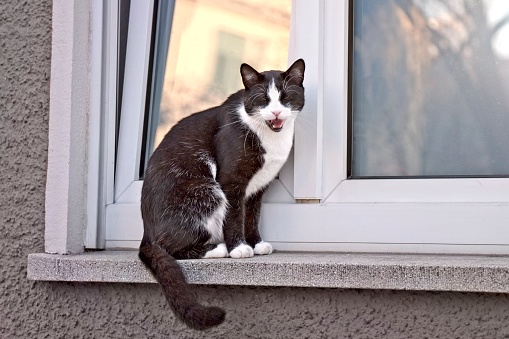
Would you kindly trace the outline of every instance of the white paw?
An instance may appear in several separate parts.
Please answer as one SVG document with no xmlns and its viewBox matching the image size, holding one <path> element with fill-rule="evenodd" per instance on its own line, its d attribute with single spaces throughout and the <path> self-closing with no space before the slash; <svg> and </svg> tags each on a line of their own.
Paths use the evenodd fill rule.
<svg viewBox="0 0 509 339">
<path fill-rule="evenodd" d="M 231 258 L 236 258 L 234 259 L 243 258 L 249 258 L 254 256 L 253 248 L 250 246 L 246 244 L 241 244 L 235 248 L 229 253 Z"/>
<path fill-rule="evenodd" d="M 257 243 L 254 248 L 254 253 L 258 255 L 262 255 L 271 254 L 273 250 L 273 249 L 271 245 L 272 244 L 262 241 L 258 243 Z"/>
<path fill-rule="evenodd" d="M 223 243 L 219 243 L 214 249 L 207 252 L 206 253 L 203 258 L 224 258 L 228 257 L 228 252 L 225 244 Z"/>
</svg>

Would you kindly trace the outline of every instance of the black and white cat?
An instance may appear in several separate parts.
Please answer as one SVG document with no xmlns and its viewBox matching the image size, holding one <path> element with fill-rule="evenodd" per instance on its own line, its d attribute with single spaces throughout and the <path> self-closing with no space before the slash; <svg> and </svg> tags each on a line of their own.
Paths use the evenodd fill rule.
<svg viewBox="0 0 509 339">
<path fill-rule="evenodd" d="M 138 255 L 161 285 L 165 295 L 176 315 L 190 327 L 202 330 L 224 322 L 225 312 L 218 307 L 206 307 L 199 304 L 188 285 L 176 259 L 219 258 L 245 258 L 272 253 L 272 246 L 261 239 L 258 228 L 262 196 L 268 185 L 276 176 L 287 159 L 293 143 L 295 118 L 304 106 L 304 91 L 303 84 L 305 65 L 303 59 L 298 59 L 286 72 L 276 71 L 258 72 L 247 64 L 241 64 L 240 71 L 245 89 L 232 94 L 222 105 L 194 114 L 182 120 L 170 130 L 151 157 L 144 178 L 141 201 L 141 208 L 144 225 L 144 234 Z"/>
</svg>

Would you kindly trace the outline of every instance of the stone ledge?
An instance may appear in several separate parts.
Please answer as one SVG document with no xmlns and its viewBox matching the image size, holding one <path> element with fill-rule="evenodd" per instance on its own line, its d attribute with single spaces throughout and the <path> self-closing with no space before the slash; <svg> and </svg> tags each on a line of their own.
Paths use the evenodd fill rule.
<svg viewBox="0 0 509 339">
<path fill-rule="evenodd" d="M 310 253 L 279 252 L 271 255 L 238 260 L 229 258 L 219 259 L 185 260 L 179 261 L 189 282 L 195 284 L 266 286 L 281 286 L 337 288 L 411 290 L 509 293 L 509 261 L 507 257 L 493 256 L 384 254 Z M 154 279 L 139 260 L 136 251 L 103 251 L 72 255 L 58 255 L 38 253 L 28 255 L 28 276 L 29 280 L 51 281 L 154 283 Z"/>
</svg>

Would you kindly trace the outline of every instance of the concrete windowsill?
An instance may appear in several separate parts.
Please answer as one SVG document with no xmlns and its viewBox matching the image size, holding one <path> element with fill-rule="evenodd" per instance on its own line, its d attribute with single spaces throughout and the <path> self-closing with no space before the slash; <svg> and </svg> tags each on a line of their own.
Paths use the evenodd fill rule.
<svg viewBox="0 0 509 339">
<path fill-rule="evenodd" d="M 287 252 L 278 252 L 268 256 L 257 256 L 247 259 L 219 259 L 185 260 L 179 261 L 189 282 L 195 284 L 315 287 L 334 288 L 379 289 L 509 293 L 509 258 L 499 256 L 429 255 L 393 254 L 366 254 Z M 39 253 L 28 255 L 28 278 L 32 280 L 51 281 L 108 282 L 149 283 L 156 282 L 139 260 L 136 251 L 104 251 L 70 255 L 58 255 Z"/>
</svg>

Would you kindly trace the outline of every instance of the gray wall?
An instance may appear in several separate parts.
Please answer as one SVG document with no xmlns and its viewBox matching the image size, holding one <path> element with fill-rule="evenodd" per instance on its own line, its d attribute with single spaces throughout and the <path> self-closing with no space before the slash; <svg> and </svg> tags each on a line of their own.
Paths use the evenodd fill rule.
<svg viewBox="0 0 509 339">
<path fill-rule="evenodd" d="M 294 288 L 206 287 L 198 286 L 194 289 L 204 302 L 224 306 L 228 312 L 227 323 L 203 335 L 189 330 L 175 322 L 157 285 L 125 284 L 64 283 L 31 282 L 26 279 L 27 255 L 32 252 L 42 252 L 44 231 L 44 196 L 46 173 L 51 41 L 51 0 L 20 1 L 1 1 L 0 6 L 0 176 L 0 338 L 205 338 L 449 338 L 509 338 L 509 295 L 312 289 Z"/>
</svg>

